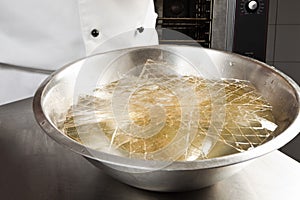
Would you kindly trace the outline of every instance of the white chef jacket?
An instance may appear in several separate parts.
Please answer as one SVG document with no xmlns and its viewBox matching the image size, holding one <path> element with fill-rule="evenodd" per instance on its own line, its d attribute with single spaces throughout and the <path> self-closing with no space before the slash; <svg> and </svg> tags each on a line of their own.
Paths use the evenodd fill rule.
<svg viewBox="0 0 300 200">
<path fill-rule="evenodd" d="M 154 10 L 153 0 L 45 0 L 28 0 L 24 1 L 16 0 L 0 0 L 0 63 L 5 63 L 15 65 L 20 67 L 4 66 L 0 64 L 0 104 L 32 96 L 40 84 L 48 75 L 46 72 L 50 70 L 55 70 L 70 62 L 94 53 L 102 52 L 116 49 L 157 44 L 157 36 L 155 32 L 146 30 L 153 30 L 156 21 L 157 15 Z M 93 30 L 97 30 L 99 34 L 96 38 L 91 34 Z M 142 26 L 145 31 L 141 33 L 136 29 Z"/>
</svg>

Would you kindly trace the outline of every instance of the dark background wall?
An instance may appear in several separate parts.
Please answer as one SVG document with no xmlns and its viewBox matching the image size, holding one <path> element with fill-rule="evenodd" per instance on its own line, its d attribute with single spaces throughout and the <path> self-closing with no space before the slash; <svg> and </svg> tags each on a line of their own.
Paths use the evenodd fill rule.
<svg viewBox="0 0 300 200">
<path fill-rule="evenodd" d="M 268 64 L 275 66 L 275 67 L 291 77 L 300 85 L 300 0 L 270 0 L 269 22 L 268 29 L 267 57 L 266 59 Z M 294 140 L 281 149 L 281 150 L 299 161 L 300 161 L 300 134 Z"/>
</svg>

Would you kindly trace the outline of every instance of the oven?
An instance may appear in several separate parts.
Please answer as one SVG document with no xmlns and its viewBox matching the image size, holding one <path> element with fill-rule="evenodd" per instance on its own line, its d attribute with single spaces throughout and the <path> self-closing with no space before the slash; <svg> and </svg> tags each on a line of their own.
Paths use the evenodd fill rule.
<svg viewBox="0 0 300 200">
<path fill-rule="evenodd" d="M 204 47 L 230 51 L 260 60 L 265 62 L 266 56 L 267 30 L 268 24 L 268 0 L 155 0 L 156 11 L 158 14 L 157 25 L 160 43 L 165 44 L 200 45 Z"/>
</svg>

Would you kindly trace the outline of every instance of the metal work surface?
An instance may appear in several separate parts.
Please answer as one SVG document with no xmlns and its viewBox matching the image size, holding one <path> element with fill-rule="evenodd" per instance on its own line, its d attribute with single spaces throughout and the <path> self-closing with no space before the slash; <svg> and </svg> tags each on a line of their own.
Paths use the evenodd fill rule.
<svg viewBox="0 0 300 200">
<path fill-rule="evenodd" d="M 111 178 L 95 167 L 82 157 L 58 145 L 43 132 L 35 121 L 32 110 L 32 99 L 31 98 L 0 107 L 0 156 L 2 160 L 0 167 L 0 198 L 3 199 L 206 199 L 210 200 L 217 199 L 241 199 L 245 200 L 268 199 L 272 200 L 288 198 L 290 200 L 299 199 L 300 193 L 299 189 L 300 181 L 300 164 L 287 156 L 277 151 L 254 161 L 237 174 L 213 186 L 197 191 L 185 193 L 157 193 L 140 190 L 121 183 Z"/>
</svg>

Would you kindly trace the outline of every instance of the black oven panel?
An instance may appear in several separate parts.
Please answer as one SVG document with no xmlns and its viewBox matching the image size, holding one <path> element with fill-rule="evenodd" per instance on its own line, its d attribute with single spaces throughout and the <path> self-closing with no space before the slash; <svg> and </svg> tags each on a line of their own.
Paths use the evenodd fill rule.
<svg viewBox="0 0 300 200">
<path fill-rule="evenodd" d="M 235 21 L 234 36 L 233 47 L 233 51 L 240 54 L 255 58 L 262 61 L 265 61 L 266 57 L 267 30 L 268 24 L 268 0 L 237 0 L 236 9 Z"/>
</svg>

